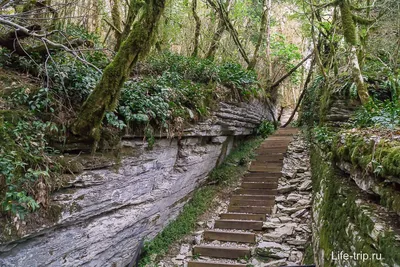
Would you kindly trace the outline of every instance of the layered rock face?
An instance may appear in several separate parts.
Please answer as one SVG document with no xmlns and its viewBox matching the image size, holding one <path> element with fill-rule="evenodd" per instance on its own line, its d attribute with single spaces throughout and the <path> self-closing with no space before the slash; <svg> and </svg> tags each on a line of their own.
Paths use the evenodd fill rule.
<svg viewBox="0 0 400 267">
<path fill-rule="evenodd" d="M 205 180 L 209 172 L 227 156 L 237 141 L 251 134 L 256 126 L 263 120 L 271 119 L 265 105 L 259 102 L 251 103 L 231 104 L 221 103 L 220 109 L 206 121 L 185 130 L 182 139 L 171 139 L 161 138 L 157 140 L 152 150 L 146 149 L 147 145 L 142 138 L 124 138 L 121 144 L 124 157 L 117 163 L 105 160 L 81 160 L 84 171 L 69 182 L 70 187 L 59 191 L 52 195 L 52 203 L 60 206 L 62 210 L 57 222 L 51 225 L 44 225 L 33 230 L 26 230 L 21 238 L 0 244 L 0 266 L 125 266 L 129 264 L 142 238 L 151 239 L 179 214 L 183 206 L 190 198 L 190 193 Z"/>
</svg>

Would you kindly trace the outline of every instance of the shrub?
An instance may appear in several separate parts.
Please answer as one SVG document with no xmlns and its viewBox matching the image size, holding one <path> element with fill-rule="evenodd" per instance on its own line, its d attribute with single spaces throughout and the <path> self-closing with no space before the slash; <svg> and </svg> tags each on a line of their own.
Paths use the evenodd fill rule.
<svg viewBox="0 0 400 267">
<path fill-rule="evenodd" d="M 150 70 L 159 74 L 166 72 L 175 73 L 179 73 L 182 77 L 184 79 L 190 80 L 194 82 L 201 83 L 217 82 L 228 87 L 237 89 L 242 97 L 248 97 L 255 94 L 258 89 L 256 85 L 257 81 L 256 73 L 253 71 L 249 71 L 244 69 L 237 63 L 228 62 L 221 65 L 217 65 L 208 59 L 202 59 L 190 57 L 186 57 L 171 53 L 166 53 L 150 58 L 148 65 Z"/>
<path fill-rule="evenodd" d="M 116 115 L 120 118 L 127 124 L 146 124 L 150 123 L 155 124 L 161 128 L 168 128 L 168 123 L 178 116 L 187 119 L 195 119 L 195 117 L 203 116 L 207 114 L 207 109 L 205 106 L 206 99 L 210 97 L 210 92 L 201 87 L 197 84 L 187 80 L 177 73 L 164 72 L 160 77 L 147 77 L 142 80 L 137 82 L 131 81 L 126 82 L 121 94 L 119 105 L 116 111 Z M 115 117 L 113 121 L 117 121 Z M 109 122 L 111 118 L 107 118 Z"/>
<path fill-rule="evenodd" d="M 256 132 L 256 134 L 264 138 L 268 137 L 271 134 L 275 131 L 275 128 L 273 123 L 269 121 L 264 121 L 257 127 Z"/>
<path fill-rule="evenodd" d="M 334 139 L 336 135 L 334 132 L 330 131 L 328 127 L 322 126 L 314 126 L 313 131 L 314 140 L 318 143 L 324 147 L 329 148 L 333 143 Z"/>
<path fill-rule="evenodd" d="M 44 123 L 33 118 L 24 119 L 20 118 L 17 123 L 12 123 L 8 121 L 7 117 L 11 111 L 5 111 L 1 114 L 0 121 L 0 195 L 1 211 L 15 215 L 17 215 L 22 219 L 27 212 L 36 210 L 39 206 L 35 199 L 38 188 L 38 182 L 44 183 L 50 176 L 50 174 L 55 166 L 47 156 L 48 144 L 45 138 L 45 133 L 54 128 L 51 123 Z"/>
<path fill-rule="evenodd" d="M 394 129 L 400 126 L 400 104 L 397 100 L 393 101 L 388 101 L 383 102 L 377 100 L 371 101 L 366 105 L 362 106 L 359 110 L 357 110 L 352 119 L 355 126 L 364 127 L 374 126 L 375 127 L 380 127 L 390 129 Z"/>
</svg>

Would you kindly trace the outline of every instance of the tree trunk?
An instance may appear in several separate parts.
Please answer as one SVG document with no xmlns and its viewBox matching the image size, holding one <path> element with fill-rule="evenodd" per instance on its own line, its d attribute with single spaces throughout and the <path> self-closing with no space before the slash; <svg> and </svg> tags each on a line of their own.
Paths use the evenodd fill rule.
<svg viewBox="0 0 400 267">
<path fill-rule="evenodd" d="M 367 89 L 365 85 L 361 70 L 358 56 L 356 46 L 358 43 L 358 37 L 357 28 L 355 23 L 351 12 L 350 5 L 347 0 L 342 0 L 339 2 L 339 6 L 341 14 L 342 26 L 346 43 L 350 46 L 350 59 L 353 79 L 355 83 L 357 88 L 357 92 L 362 104 L 366 104 L 369 100 L 369 94 Z"/>
<path fill-rule="evenodd" d="M 300 63 L 299 63 L 284 75 L 277 81 L 272 84 L 270 88 L 273 89 L 277 87 L 292 74 L 300 67 L 312 56 L 314 52 L 305 57 Z"/>
<path fill-rule="evenodd" d="M 266 22 L 266 74 L 267 88 L 272 82 L 271 78 L 272 76 L 272 63 L 270 47 L 271 41 L 271 9 L 272 5 L 271 0 L 267 0 Z"/>
<path fill-rule="evenodd" d="M 135 63 L 149 52 L 151 44 L 157 25 L 165 6 L 165 0 L 149 0 L 140 11 L 139 17 L 134 23 L 128 36 L 121 46 L 112 62 L 106 67 L 100 81 L 83 105 L 78 117 L 72 126 L 72 132 L 77 135 L 88 136 L 94 138 L 97 142 L 100 138 L 100 127 L 106 111 L 112 111 L 116 107 L 122 86 L 129 75 Z"/>
<path fill-rule="evenodd" d="M 199 46 L 199 42 L 201 26 L 201 21 L 198 15 L 196 10 L 197 8 L 197 0 L 192 0 L 192 12 L 194 19 L 196 23 L 195 33 L 194 40 L 194 48 L 192 54 L 193 57 L 197 57 L 198 55 Z"/>
<path fill-rule="evenodd" d="M 207 58 L 211 60 L 214 60 L 215 55 L 217 50 L 218 50 L 220 40 L 224 31 L 225 31 L 225 26 L 223 21 L 220 17 L 218 20 L 218 23 L 216 31 L 213 36 L 210 46 L 206 55 L 206 59 Z"/>
<path fill-rule="evenodd" d="M 118 51 L 122 43 L 128 36 L 131 32 L 132 30 L 132 26 L 137 16 L 139 11 L 142 7 L 144 3 L 140 1 L 134 0 L 130 0 L 128 12 L 125 25 L 119 39 L 117 39 L 117 43 L 115 49 L 117 51 Z M 161 2 L 165 3 L 165 0 L 161 0 Z"/>
<path fill-rule="evenodd" d="M 306 79 L 303 88 L 303 90 L 296 105 L 296 106 L 287 122 L 281 127 L 284 128 L 288 126 L 293 119 L 303 99 L 306 94 L 308 87 L 308 85 L 311 80 L 315 63 L 316 62 L 315 55 L 311 63 L 311 65 Z"/>
<path fill-rule="evenodd" d="M 362 104 L 366 104 L 369 100 L 369 94 L 366 86 L 365 85 L 363 76 L 360 68 L 359 61 L 357 54 L 357 51 L 355 46 L 351 46 L 350 49 L 350 58 L 352 70 L 352 76 L 357 88 L 357 92 Z"/>
<path fill-rule="evenodd" d="M 248 66 L 249 71 L 250 70 L 253 70 L 255 67 L 257 63 L 257 60 L 260 48 L 262 43 L 263 37 L 264 36 L 266 32 L 267 22 L 267 15 L 266 17 L 268 10 L 268 2 L 271 0 L 264 0 L 263 7 L 263 11 L 261 19 L 260 30 L 260 31 L 257 42 L 255 48 L 253 56 Z"/>
<path fill-rule="evenodd" d="M 118 49 L 120 45 L 122 32 L 121 15 L 121 5 L 120 0 L 111 0 L 112 7 L 111 8 L 111 16 L 113 24 L 115 28 L 114 30 L 114 34 L 116 41 L 115 51 L 118 51 Z"/>
<path fill-rule="evenodd" d="M 249 65 L 250 61 L 244 48 L 239 39 L 238 33 L 230 21 L 228 15 L 228 13 L 222 3 L 218 1 L 216 3 L 212 0 L 207 0 L 211 7 L 213 7 L 215 11 L 219 14 L 220 18 L 223 22 L 224 23 L 226 28 L 230 34 L 234 42 L 238 48 L 239 52 L 241 55 L 244 61 Z"/>
</svg>

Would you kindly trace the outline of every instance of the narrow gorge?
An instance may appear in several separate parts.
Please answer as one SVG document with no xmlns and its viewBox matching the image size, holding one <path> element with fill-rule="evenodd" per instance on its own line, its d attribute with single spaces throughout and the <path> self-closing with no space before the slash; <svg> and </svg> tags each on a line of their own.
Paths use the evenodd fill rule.
<svg viewBox="0 0 400 267">
<path fill-rule="evenodd" d="M 362 0 L 183 0 L 0 0 L 0 267 L 317 267 L 400 267 L 400 0 Z"/>
</svg>

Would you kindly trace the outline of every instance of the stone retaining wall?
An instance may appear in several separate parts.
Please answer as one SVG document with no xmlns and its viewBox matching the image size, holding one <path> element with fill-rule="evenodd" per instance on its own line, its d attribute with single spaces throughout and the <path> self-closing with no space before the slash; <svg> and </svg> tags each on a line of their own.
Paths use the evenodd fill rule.
<svg viewBox="0 0 400 267">
<path fill-rule="evenodd" d="M 311 155 L 311 161 L 313 184 L 313 211 L 312 215 L 313 245 L 315 263 L 320 266 L 400 266 L 400 237 L 397 222 L 399 217 L 380 205 L 377 200 L 357 186 L 353 179 L 343 172 L 339 172 L 327 154 L 314 145 Z M 352 255 L 344 259 L 343 254 Z M 360 258 L 369 256 L 368 260 Z"/>
</svg>

